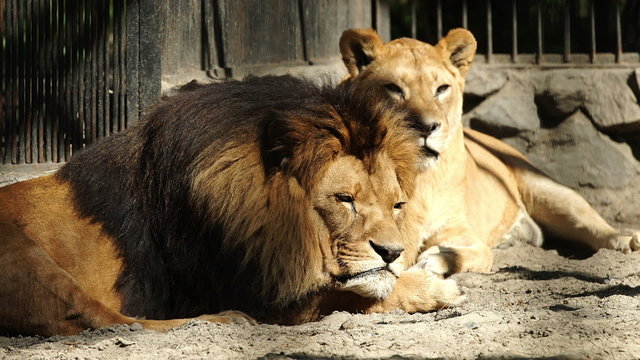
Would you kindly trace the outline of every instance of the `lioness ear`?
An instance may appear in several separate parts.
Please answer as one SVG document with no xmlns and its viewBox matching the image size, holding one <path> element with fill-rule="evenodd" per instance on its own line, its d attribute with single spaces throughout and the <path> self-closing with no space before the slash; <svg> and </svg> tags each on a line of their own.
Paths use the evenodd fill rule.
<svg viewBox="0 0 640 360">
<path fill-rule="evenodd" d="M 379 55 L 383 42 L 374 29 L 350 29 L 343 32 L 339 44 L 343 61 L 351 77 L 355 77 L 360 72 Z"/>
<path fill-rule="evenodd" d="M 461 75 L 465 76 L 471 65 L 476 51 L 477 45 L 476 41 L 472 33 L 465 29 L 458 28 L 450 30 L 446 36 L 439 41 L 436 47 L 446 51 L 452 64 L 458 68 Z"/>
</svg>

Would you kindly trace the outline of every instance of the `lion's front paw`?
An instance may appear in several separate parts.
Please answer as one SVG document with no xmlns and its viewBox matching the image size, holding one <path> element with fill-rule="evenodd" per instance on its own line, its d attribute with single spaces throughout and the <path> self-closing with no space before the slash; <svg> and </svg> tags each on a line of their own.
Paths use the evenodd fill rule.
<svg viewBox="0 0 640 360">
<path fill-rule="evenodd" d="M 450 279 L 443 279 L 424 270 L 418 269 L 410 269 L 403 273 L 398 280 L 396 295 L 399 307 L 408 312 L 423 312 L 436 310 L 445 307 L 458 305 L 466 300 L 466 298 L 454 280 Z"/>
<path fill-rule="evenodd" d="M 604 247 L 611 249 L 620 251 L 624 253 L 629 253 L 640 250 L 640 232 L 636 232 L 630 235 L 617 235 L 609 239 Z"/>
<path fill-rule="evenodd" d="M 243 312 L 239 311 L 229 310 L 231 311 L 225 311 L 217 314 L 209 315 L 201 315 L 195 319 L 211 322 L 238 324 L 246 324 L 255 325 L 258 323 L 253 318 Z"/>
</svg>

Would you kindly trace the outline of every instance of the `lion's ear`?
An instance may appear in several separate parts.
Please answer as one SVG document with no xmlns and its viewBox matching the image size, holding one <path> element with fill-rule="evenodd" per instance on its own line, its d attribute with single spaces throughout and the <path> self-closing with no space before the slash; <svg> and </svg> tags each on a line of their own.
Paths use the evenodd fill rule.
<svg viewBox="0 0 640 360">
<path fill-rule="evenodd" d="M 287 138 L 288 131 L 286 126 L 285 117 L 283 114 L 274 111 L 266 118 L 262 128 L 261 141 L 261 150 L 263 161 L 267 170 L 270 171 L 286 166 L 287 161 L 291 155 L 291 145 Z"/>
<path fill-rule="evenodd" d="M 439 41 L 436 47 L 445 51 L 452 64 L 458 68 L 461 75 L 464 77 L 470 68 L 476 51 L 477 45 L 476 41 L 472 33 L 465 29 L 457 28 L 449 31 L 447 35 Z"/>
<path fill-rule="evenodd" d="M 350 29 L 343 32 L 339 44 L 343 61 L 351 77 L 355 77 L 370 63 L 375 60 L 382 48 L 383 42 L 374 29 Z"/>
</svg>

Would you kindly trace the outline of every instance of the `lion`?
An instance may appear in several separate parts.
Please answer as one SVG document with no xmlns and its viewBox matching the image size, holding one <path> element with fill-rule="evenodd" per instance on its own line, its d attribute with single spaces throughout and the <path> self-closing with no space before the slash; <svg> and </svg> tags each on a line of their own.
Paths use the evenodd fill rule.
<svg viewBox="0 0 640 360">
<path fill-rule="evenodd" d="M 514 148 L 491 136 L 463 127 L 461 120 L 465 77 L 471 66 L 476 50 L 476 39 L 466 29 L 453 29 L 434 46 L 414 39 L 403 38 L 384 43 L 373 29 L 350 29 L 343 33 L 339 45 L 348 74 L 342 82 L 366 92 L 371 92 L 400 104 L 413 113 L 413 127 L 421 133 L 419 143 L 423 153 L 422 170 L 418 175 L 414 196 L 407 205 L 406 237 L 416 237 L 422 251 L 415 266 L 441 276 L 464 271 L 489 272 L 493 264 L 492 247 L 509 240 L 521 239 L 540 246 L 543 240 L 541 228 L 560 238 L 586 245 L 594 250 L 605 248 L 627 252 L 640 250 L 640 233 L 626 234 L 613 228 L 577 193 L 547 177 Z"/>
<path fill-rule="evenodd" d="M 312 85 L 309 81 L 285 76 L 256 78 L 190 87 L 164 100 L 136 124 L 75 154 L 57 173 L 0 188 L 0 331 L 11 334 L 68 335 L 109 325 L 139 323 L 147 329 L 164 330 L 181 325 L 193 318 L 216 322 L 257 321 L 280 324 L 296 324 L 317 319 L 336 310 L 369 313 L 400 309 L 410 312 L 429 311 L 460 302 L 464 297 L 453 280 L 436 278 L 423 269 L 407 269 L 419 250 L 401 236 L 401 226 L 419 167 L 420 153 L 416 133 L 408 130 L 408 113 L 387 101 L 373 99 L 367 94 L 354 94 L 354 88 Z"/>
</svg>

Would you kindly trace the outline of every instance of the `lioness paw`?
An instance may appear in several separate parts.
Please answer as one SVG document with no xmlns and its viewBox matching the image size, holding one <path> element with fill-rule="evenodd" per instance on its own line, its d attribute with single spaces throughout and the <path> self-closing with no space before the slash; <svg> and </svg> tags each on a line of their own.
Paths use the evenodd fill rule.
<svg viewBox="0 0 640 360">
<path fill-rule="evenodd" d="M 609 239 L 605 244 L 604 248 L 606 248 L 620 251 L 624 253 L 629 253 L 640 250 L 640 232 L 636 232 L 630 235 L 617 235 Z"/>
</svg>

